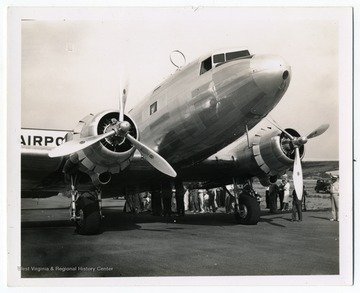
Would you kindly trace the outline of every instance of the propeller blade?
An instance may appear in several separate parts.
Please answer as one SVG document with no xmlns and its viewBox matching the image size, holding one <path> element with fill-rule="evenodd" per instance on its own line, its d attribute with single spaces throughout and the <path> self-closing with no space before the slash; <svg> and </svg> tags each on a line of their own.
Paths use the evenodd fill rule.
<svg viewBox="0 0 360 293">
<path fill-rule="evenodd" d="M 323 124 L 313 131 L 308 135 L 307 134 L 307 139 L 310 139 L 318 136 L 322 134 L 329 128 L 329 124 Z"/>
<path fill-rule="evenodd" d="M 105 138 L 115 134 L 115 131 L 112 131 L 96 136 L 91 136 L 74 140 L 69 141 L 64 143 L 50 151 L 48 155 L 53 158 L 54 157 L 58 157 L 62 156 L 69 155 L 76 152 L 86 148 Z"/>
<path fill-rule="evenodd" d="M 160 171 L 165 174 L 172 177 L 176 177 L 177 175 L 176 171 L 175 171 L 167 161 L 157 153 L 145 145 L 140 142 L 129 134 L 126 135 L 127 139 L 134 145 L 144 158 L 145 159 L 153 166 Z"/>
<path fill-rule="evenodd" d="M 294 185 L 297 196 L 299 200 L 301 200 L 303 195 L 303 176 L 301 163 L 299 149 L 297 146 L 295 149 L 295 157 L 293 169 L 293 177 Z"/>
<path fill-rule="evenodd" d="M 124 115 L 126 102 L 127 98 L 128 90 L 128 82 L 125 82 L 125 85 L 123 89 L 122 88 L 122 92 L 119 97 L 119 120 L 120 122 L 124 121 Z"/>
<path fill-rule="evenodd" d="M 276 120 L 270 120 L 269 118 L 265 117 L 265 119 L 269 121 L 272 124 L 279 130 L 285 133 L 288 137 L 289 138 L 292 140 L 294 140 L 294 137 L 290 134 L 284 129 L 279 126 L 275 121 Z"/>
</svg>

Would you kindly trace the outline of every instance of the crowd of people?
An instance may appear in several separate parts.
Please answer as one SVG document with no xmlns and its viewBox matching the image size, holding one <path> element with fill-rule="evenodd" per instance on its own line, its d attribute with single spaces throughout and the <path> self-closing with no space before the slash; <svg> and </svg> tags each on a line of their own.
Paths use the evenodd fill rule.
<svg viewBox="0 0 360 293">
<path fill-rule="evenodd" d="M 228 215 L 235 211 L 235 193 L 233 185 L 229 185 L 225 188 L 214 188 L 210 189 L 198 188 L 190 185 L 187 189 L 181 187 L 177 189 L 171 189 L 171 185 L 162 185 L 162 190 L 156 190 L 151 192 L 144 192 L 125 195 L 126 202 L 125 203 L 124 211 L 130 213 L 150 212 L 154 215 L 159 216 L 167 216 L 174 215 L 183 216 L 185 212 L 202 213 L 215 213 L 219 207 L 223 208 Z M 238 189 L 238 193 L 246 189 L 249 185 L 246 185 Z M 260 204 L 261 197 L 255 192 L 255 193 Z"/>
<path fill-rule="evenodd" d="M 160 216 L 169 216 L 175 214 L 182 217 L 186 211 L 190 211 L 194 213 L 207 213 L 211 212 L 215 213 L 219 207 L 225 207 L 226 212 L 229 213 L 233 212 L 235 200 L 233 188 L 230 188 L 229 192 L 226 192 L 223 188 L 205 189 L 201 189 L 193 188 L 176 190 L 169 187 L 171 186 L 164 186 L 161 191 L 135 193 L 125 195 L 125 201 L 124 211 L 130 213 L 137 213 L 150 211 L 153 215 Z"/>
<path fill-rule="evenodd" d="M 189 211 L 192 211 L 194 213 L 202 213 L 211 212 L 215 213 L 219 207 L 225 207 L 226 213 L 233 213 L 235 204 L 234 190 L 231 185 L 227 191 L 223 188 L 205 189 L 194 189 L 190 190 L 189 195 L 190 195 L 189 202 Z"/>
<path fill-rule="evenodd" d="M 280 211 L 290 211 L 290 182 L 288 181 L 287 174 L 281 177 L 281 181 L 279 185 L 275 182 L 268 187 L 266 191 L 266 206 L 270 211 L 270 213 L 277 213 Z M 300 200 L 297 195 L 295 190 L 293 190 L 292 195 L 292 206 L 291 210 L 292 214 L 292 218 L 291 221 L 296 221 L 296 217 L 298 221 L 302 221 L 302 212 L 307 210 L 306 204 L 307 192 L 304 185 L 303 188 L 303 194 Z M 339 176 L 332 176 L 332 182 L 330 190 L 331 200 L 331 207 L 332 217 L 329 221 L 339 221 Z"/>
<path fill-rule="evenodd" d="M 181 187 L 177 189 L 172 189 L 170 184 L 163 186 L 162 191 L 155 191 L 151 194 L 150 192 L 143 192 L 125 196 L 126 201 L 124 211 L 135 213 L 150 211 L 153 215 L 162 216 L 167 216 L 174 215 L 183 216 L 187 210 L 196 213 L 207 213 L 211 212 L 215 213 L 219 207 L 224 207 L 226 213 L 234 213 L 235 205 L 234 189 L 232 185 L 226 190 L 224 188 L 202 189 L 198 189 L 191 186 L 187 189 Z M 307 210 L 306 202 L 307 192 L 304 185 L 302 200 L 299 200 L 295 190 L 290 194 L 291 186 L 286 174 L 281 177 L 280 185 L 276 182 L 272 183 L 266 190 L 265 196 L 266 206 L 270 213 L 274 213 L 292 211 L 292 217 L 291 221 L 302 221 L 302 212 Z M 330 191 L 331 195 L 332 216 L 331 221 L 339 221 L 339 189 L 338 176 L 332 176 L 332 183 Z M 256 195 L 260 203 L 260 196 L 256 194 Z"/>
<path fill-rule="evenodd" d="M 143 192 L 139 193 L 127 194 L 125 196 L 125 201 L 124 212 L 131 213 L 138 213 L 148 211 L 152 210 L 151 209 L 151 194 L 148 192 Z"/>
<path fill-rule="evenodd" d="M 295 221 L 297 215 L 298 221 L 302 221 L 302 211 L 307 211 L 306 205 L 306 201 L 307 193 L 303 185 L 303 194 L 302 199 L 299 200 L 297 196 L 295 189 L 292 194 L 292 206 L 290 210 L 290 183 L 286 174 L 281 177 L 281 181 L 279 185 L 275 182 L 271 183 L 266 192 L 266 206 L 270 211 L 270 213 L 277 213 L 281 211 L 292 211 L 292 217 L 291 221 Z"/>
</svg>

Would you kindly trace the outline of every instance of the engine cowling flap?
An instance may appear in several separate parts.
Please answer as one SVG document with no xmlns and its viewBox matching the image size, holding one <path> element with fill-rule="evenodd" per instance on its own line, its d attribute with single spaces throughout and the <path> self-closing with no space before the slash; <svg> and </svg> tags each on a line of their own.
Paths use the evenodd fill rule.
<svg viewBox="0 0 360 293">
<path fill-rule="evenodd" d="M 293 166 L 295 155 L 295 149 L 291 142 L 286 135 L 279 130 L 271 127 L 263 128 L 254 135 L 249 148 L 247 141 L 242 141 L 236 149 L 236 163 L 240 174 L 248 175 L 258 177 L 262 185 L 267 186 L 274 181 L 280 176 L 286 172 L 286 170 Z M 295 137 L 301 137 L 294 129 L 286 129 L 286 131 Z M 301 158 L 304 156 L 304 146 L 302 145 L 299 149 Z"/>
<path fill-rule="evenodd" d="M 123 170 L 130 164 L 130 160 L 133 156 L 136 149 L 129 140 L 121 135 L 114 135 L 106 138 L 88 147 L 70 155 L 69 159 L 73 165 L 77 165 L 79 170 L 90 175 L 94 183 L 106 184 L 110 181 L 111 175 L 119 172 Z M 103 134 L 113 130 L 113 125 L 116 123 L 119 116 L 119 111 L 106 110 L 96 115 L 91 114 L 81 119 L 73 131 L 67 135 L 67 140 L 86 138 L 90 136 L 95 136 Z M 129 134 L 139 140 L 139 131 L 134 121 L 129 116 L 125 115 L 124 120 L 129 126 Z"/>
</svg>

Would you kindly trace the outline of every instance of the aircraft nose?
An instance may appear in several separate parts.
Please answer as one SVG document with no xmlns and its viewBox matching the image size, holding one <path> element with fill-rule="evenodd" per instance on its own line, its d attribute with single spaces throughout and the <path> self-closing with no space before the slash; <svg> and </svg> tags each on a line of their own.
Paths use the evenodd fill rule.
<svg viewBox="0 0 360 293">
<path fill-rule="evenodd" d="M 282 57 L 273 55 L 256 55 L 252 58 L 250 66 L 253 78 L 255 82 L 264 93 L 269 94 L 274 94 L 285 85 L 289 83 L 291 75 L 291 71 L 290 67 Z"/>
</svg>

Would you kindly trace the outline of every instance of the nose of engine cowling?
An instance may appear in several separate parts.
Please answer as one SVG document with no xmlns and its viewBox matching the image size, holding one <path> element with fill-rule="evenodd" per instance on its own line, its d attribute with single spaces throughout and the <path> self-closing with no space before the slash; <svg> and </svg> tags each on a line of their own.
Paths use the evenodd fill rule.
<svg viewBox="0 0 360 293">
<path fill-rule="evenodd" d="M 275 94 L 278 90 L 283 88 L 286 83 L 288 86 L 291 76 L 291 68 L 282 57 L 274 55 L 255 55 L 252 59 L 250 65 L 251 72 L 255 82 L 262 91 L 267 94 Z"/>
</svg>

